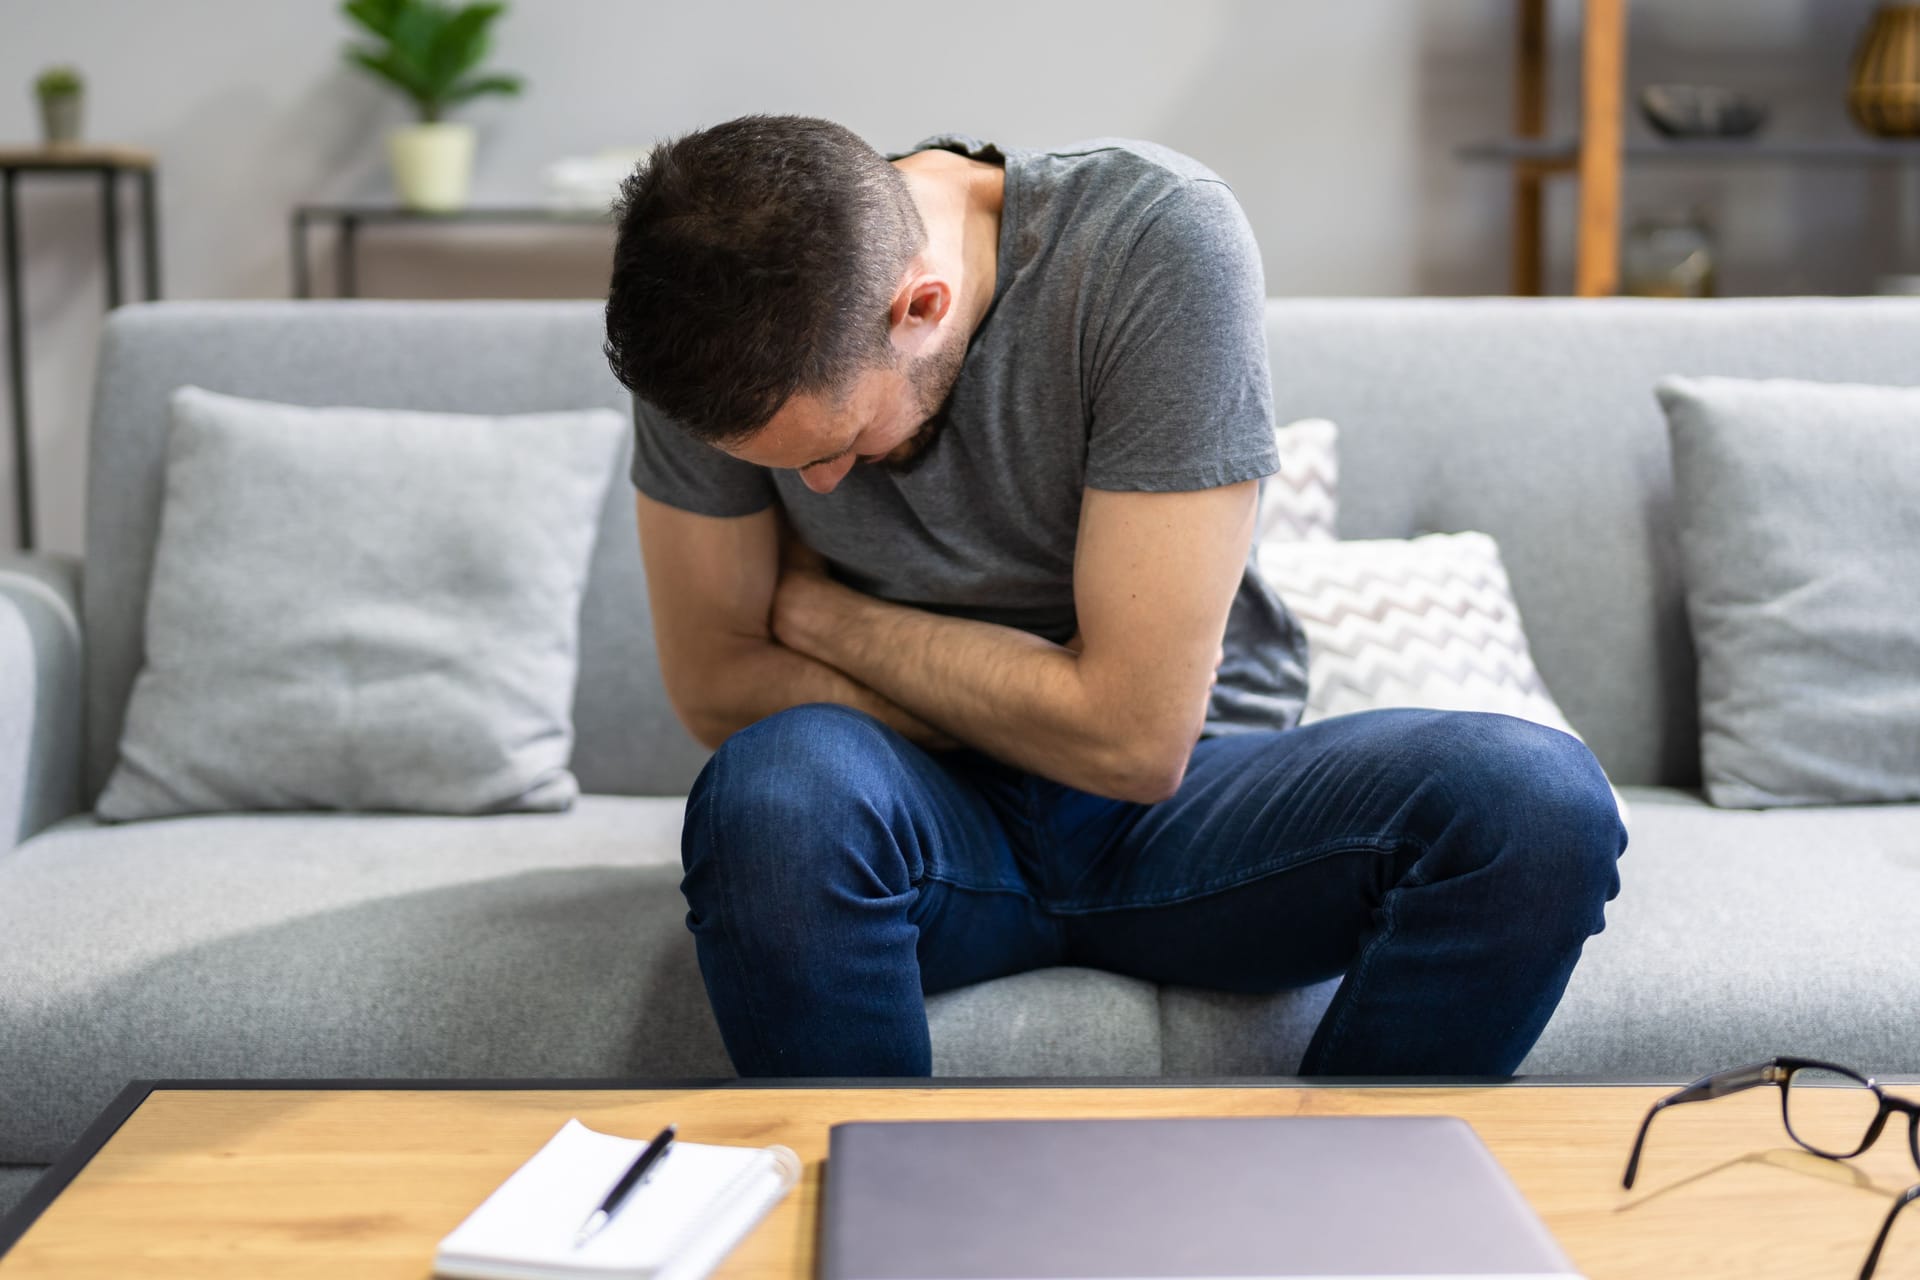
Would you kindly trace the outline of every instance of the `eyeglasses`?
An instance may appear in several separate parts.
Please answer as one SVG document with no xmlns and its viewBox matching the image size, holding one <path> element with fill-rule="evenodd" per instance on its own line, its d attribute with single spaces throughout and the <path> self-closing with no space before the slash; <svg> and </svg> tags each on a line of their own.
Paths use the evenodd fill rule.
<svg viewBox="0 0 1920 1280">
<path fill-rule="evenodd" d="M 1707 1075 L 1655 1103 L 1641 1124 L 1623 1179 L 1623 1187 L 1633 1187 L 1642 1148 L 1654 1116 L 1670 1105 L 1713 1099 L 1766 1084 L 1777 1084 L 1781 1090 L 1783 1120 L 1790 1136 L 1803 1148 L 1821 1157 L 1840 1161 L 1860 1154 L 1877 1141 L 1890 1115 L 1901 1114 L 1908 1116 L 1909 1152 L 1920 1169 L 1920 1103 L 1887 1094 L 1873 1079 L 1834 1064 L 1794 1057 L 1776 1057 L 1765 1063 L 1739 1067 Z M 1920 1198 L 1920 1183 L 1904 1191 L 1892 1204 L 1858 1278 L 1870 1280 L 1897 1215 L 1905 1206 Z"/>
</svg>

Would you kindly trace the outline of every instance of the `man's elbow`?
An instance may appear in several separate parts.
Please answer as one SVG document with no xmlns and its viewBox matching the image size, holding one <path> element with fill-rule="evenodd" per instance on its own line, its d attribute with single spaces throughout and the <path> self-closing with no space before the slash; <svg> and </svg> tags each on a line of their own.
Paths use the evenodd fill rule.
<svg viewBox="0 0 1920 1280">
<path fill-rule="evenodd" d="M 717 750 L 728 738 L 758 717 L 751 712 L 751 699 L 741 693 L 752 682 L 749 674 L 756 656 L 754 644 L 741 645 L 724 636 L 706 642 L 702 662 L 669 661 L 663 656 L 661 666 L 662 683 L 670 708 L 689 735 L 708 750 Z"/>
<path fill-rule="evenodd" d="M 1176 769 L 1145 767 L 1117 776 L 1106 792 L 1112 798 L 1144 805 L 1156 804 L 1175 796 L 1184 777 L 1185 765 L 1183 760 Z"/>
<path fill-rule="evenodd" d="M 707 750 L 717 750 L 740 726 L 724 711 L 678 693 L 669 686 L 668 701 L 677 719 L 692 738 Z"/>
<path fill-rule="evenodd" d="M 1182 725 L 1178 730 L 1138 733 L 1129 736 L 1130 746 L 1109 760 L 1104 793 L 1113 798 L 1141 804 L 1155 804 L 1172 797 L 1181 786 L 1199 729 Z"/>
<path fill-rule="evenodd" d="M 695 722 L 689 722 L 683 719 L 682 723 L 687 727 L 690 734 L 701 746 L 710 751 L 718 750 L 735 730 L 732 726 L 717 720 L 706 720 Z"/>
</svg>

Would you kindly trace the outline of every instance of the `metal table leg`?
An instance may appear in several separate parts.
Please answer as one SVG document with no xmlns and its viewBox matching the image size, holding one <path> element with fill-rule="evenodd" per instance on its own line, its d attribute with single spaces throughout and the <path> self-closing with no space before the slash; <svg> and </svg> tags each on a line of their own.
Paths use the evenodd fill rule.
<svg viewBox="0 0 1920 1280">
<path fill-rule="evenodd" d="M 341 217 L 337 242 L 336 272 L 338 296 L 344 298 L 356 297 L 355 263 L 357 220 L 352 214 Z"/>
<path fill-rule="evenodd" d="M 12 412 L 17 513 L 17 543 L 21 550 L 33 550 L 32 467 L 26 391 L 27 359 L 22 299 L 23 282 L 20 269 L 18 216 L 15 185 L 16 171 L 10 168 L 0 171 L 0 220 L 4 221 L 4 261 Z"/>
<path fill-rule="evenodd" d="M 298 299 L 311 298 L 311 285 L 307 252 L 307 230 L 305 214 L 296 209 L 290 220 L 290 256 L 293 296 Z"/>
<path fill-rule="evenodd" d="M 107 305 L 108 311 L 117 308 L 122 303 L 122 294 L 117 170 L 109 166 L 100 168 L 102 208 L 102 227 Z"/>
<path fill-rule="evenodd" d="M 156 198 L 156 176 L 151 167 L 139 170 L 145 290 L 147 300 L 157 300 L 160 296 L 159 235 L 158 234 Z"/>
</svg>

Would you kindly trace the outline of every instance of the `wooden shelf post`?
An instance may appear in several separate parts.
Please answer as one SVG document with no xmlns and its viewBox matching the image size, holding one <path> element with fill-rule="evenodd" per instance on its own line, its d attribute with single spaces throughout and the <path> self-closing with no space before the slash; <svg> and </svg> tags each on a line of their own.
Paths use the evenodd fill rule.
<svg viewBox="0 0 1920 1280">
<path fill-rule="evenodd" d="M 1626 17 L 1627 0 L 1585 0 L 1582 23 L 1579 146 L 1571 164 L 1556 158 L 1516 159 L 1512 168 L 1510 271 L 1513 294 L 1534 297 L 1544 292 L 1545 186 L 1548 177 L 1572 171 L 1579 187 L 1574 292 L 1581 296 L 1606 296 L 1617 292 L 1622 171 Z M 1548 46 L 1548 0 L 1516 0 L 1516 23 L 1513 128 L 1517 139 L 1543 139 L 1547 126 Z"/>
<path fill-rule="evenodd" d="M 1544 135 L 1546 120 L 1546 0 L 1518 0 L 1513 126 L 1517 137 L 1538 138 Z M 1511 250 L 1511 286 L 1514 294 L 1528 296 L 1540 295 L 1543 285 L 1544 174 L 1537 165 L 1521 162 L 1512 167 Z"/>
<path fill-rule="evenodd" d="M 1586 0 L 1583 31 L 1580 140 L 1578 163 L 1578 226 L 1574 293 L 1584 297 L 1609 296 L 1618 292 L 1626 20 L 1626 0 Z"/>
</svg>

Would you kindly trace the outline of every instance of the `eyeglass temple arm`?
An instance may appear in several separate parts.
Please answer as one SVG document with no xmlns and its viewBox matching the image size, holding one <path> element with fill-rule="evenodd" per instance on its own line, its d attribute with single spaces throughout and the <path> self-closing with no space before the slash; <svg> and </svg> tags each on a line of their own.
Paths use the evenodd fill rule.
<svg viewBox="0 0 1920 1280">
<path fill-rule="evenodd" d="M 1777 1061 L 1732 1068 L 1703 1077 L 1667 1099 L 1668 1104 L 1713 1099 L 1761 1085 L 1785 1081 L 1787 1074 L 1786 1069 Z"/>
<path fill-rule="evenodd" d="M 1920 1183 L 1908 1188 L 1893 1203 L 1876 1238 L 1859 1276 L 1859 1280 L 1871 1280 L 1881 1253 L 1895 1220 L 1902 1209 L 1920 1197 Z"/>
<path fill-rule="evenodd" d="M 1623 1187 L 1632 1189 L 1646 1135 L 1655 1115 L 1668 1106 L 1717 1098 L 1762 1085 L 1784 1081 L 1788 1072 L 1777 1060 L 1733 1068 L 1704 1076 L 1654 1104 L 1641 1123 L 1623 1179 Z"/>
</svg>

